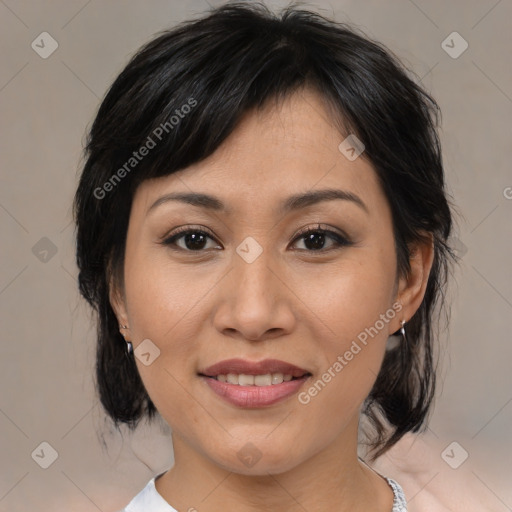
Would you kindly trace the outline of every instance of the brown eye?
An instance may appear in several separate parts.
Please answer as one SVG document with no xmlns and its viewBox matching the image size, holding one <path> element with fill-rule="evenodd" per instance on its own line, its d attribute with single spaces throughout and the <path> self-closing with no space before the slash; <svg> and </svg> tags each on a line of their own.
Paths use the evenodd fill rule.
<svg viewBox="0 0 512 512">
<path fill-rule="evenodd" d="M 298 235 L 293 241 L 303 241 L 305 248 L 299 250 L 305 250 L 309 252 L 325 252 L 339 247 L 352 245 L 352 242 L 345 237 L 331 230 L 328 230 L 318 227 L 314 228 L 309 228 Z M 324 247 L 327 240 L 331 240 L 331 245 L 327 248 Z"/>
<path fill-rule="evenodd" d="M 207 249 L 208 239 L 215 240 L 207 232 L 197 229 L 186 228 L 180 230 L 163 240 L 162 244 L 169 246 L 174 246 L 182 250 L 194 252 L 198 252 Z M 212 248 L 217 248 L 220 246 L 215 244 Z M 177 242 L 182 240 L 182 243 Z"/>
</svg>

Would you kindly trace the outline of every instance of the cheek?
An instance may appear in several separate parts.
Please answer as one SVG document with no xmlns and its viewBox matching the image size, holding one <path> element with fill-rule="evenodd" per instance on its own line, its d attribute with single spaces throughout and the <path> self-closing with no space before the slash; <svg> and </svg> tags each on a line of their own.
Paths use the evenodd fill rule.
<svg viewBox="0 0 512 512">
<path fill-rule="evenodd" d="M 294 292 L 307 307 L 308 313 L 304 309 L 304 314 L 317 319 L 318 326 L 322 326 L 326 336 L 318 339 L 316 343 L 325 343 L 330 348 L 329 352 L 342 350 L 365 329 L 370 327 L 391 307 L 395 276 L 394 270 L 395 262 L 393 247 L 389 243 L 382 248 L 377 245 L 348 250 L 346 257 L 340 259 L 339 263 L 317 269 L 313 272 L 294 277 Z M 379 329 L 387 339 L 388 323 Z"/>
<path fill-rule="evenodd" d="M 197 321 L 197 313 L 201 308 L 201 299 L 216 281 L 211 272 L 199 271 L 191 265 L 171 265 L 168 258 L 157 255 L 145 253 L 141 249 L 127 256 L 125 264 L 125 283 L 128 311 L 135 350 L 142 341 L 148 339 L 158 348 L 159 354 L 150 365 L 146 366 L 137 358 L 136 362 L 140 375 L 149 394 L 160 411 L 175 411 L 182 410 L 190 399 L 184 388 L 186 377 L 185 372 L 189 372 L 199 349 L 198 341 L 201 337 L 199 330 L 202 324 Z"/>
<path fill-rule="evenodd" d="M 129 255 L 126 260 L 125 283 L 129 314 L 134 330 L 139 337 L 152 337 L 164 344 L 172 343 L 175 337 L 176 332 L 183 331 L 183 327 L 191 322 L 205 295 L 215 284 L 217 277 L 210 266 L 203 264 L 183 264 L 172 262 L 165 249 L 161 248 L 153 252 L 142 248 Z"/>
<path fill-rule="evenodd" d="M 387 251 L 375 252 L 369 249 L 358 253 L 357 259 L 348 258 L 330 274 L 320 273 L 314 278 L 302 280 L 302 288 L 297 295 L 307 298 L 308 306 L 317 318 L 318 332 L 323 334 L 315 338 L 315 343 L 322 362 L 320 374 L 303 397 L 303 404 L 307 402 L 319 410 L 339 411 L 340 407 L 347 413 L 355 411 L 369 393 L 379 372 L 390 331 L 390 323 L 398 313 L 392 306 L 392 295 L 395 276 L 393 269 L 395 264 L 393 247 L 389 246 Z"/>
<path fill-rule="evenodd" d="M 199 423 L 201 414 L 199 410 L 194 407 L 188 390 L 191 367 L 199 350 L 197 324 L 194 320 L 194 306 L 199 295 L 189 286 L 182 274 L 154 263 L 140 266 L 144 272 L 134 271 L 128 280 L 131 288 L 131 296 L 128 289 L 130 321 L 133 325 L 134 349 L 145 339 L 149 339 L 159 349 L 158 356 L 149 365 L 145 365 L 142 358 L 136 358 L 136 364 L 145 388 L 156 408 L 167 422 L 180 430 L 191 423 Z M 185 424 L 181 425 L 184 418 L 183 411 L 187 411 Z"/>
</svg>

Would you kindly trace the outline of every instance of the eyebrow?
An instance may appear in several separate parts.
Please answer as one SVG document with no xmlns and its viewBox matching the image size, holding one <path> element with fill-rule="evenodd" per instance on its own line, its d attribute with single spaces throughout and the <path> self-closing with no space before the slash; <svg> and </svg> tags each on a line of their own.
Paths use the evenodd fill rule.
<svg viewBox="0 0 512 512">
<path fill-rule="evenodd" d="M 361 198 L 352 192 L 338 189 L 324 189 L 310 191 L 293 195 L 289 197 L 284 201 L 279 209 L 279 213 L 283 214 L 301 209 L 324 201 L 343 200 L 353 202 L 361 208 L 367 213 L 369 213 L 368 208 Z M 171 201 L 176 201 L 211 210 L 227 212 L 231 211 L 221 200 L 213 196 L 201 193 L 192 192 L 188 193 L 177 192 L 167 194 L 161 197 L 154 202 L 147 211 L 146 215 L 159 206 Z"/>
</svg>

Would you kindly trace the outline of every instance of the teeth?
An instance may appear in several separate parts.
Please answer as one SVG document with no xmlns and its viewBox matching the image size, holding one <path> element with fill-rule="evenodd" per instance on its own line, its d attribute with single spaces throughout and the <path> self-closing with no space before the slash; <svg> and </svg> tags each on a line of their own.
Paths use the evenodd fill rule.
<svg viewBox="0 0 512 512">
<path fill-rule="evenodd" d="M 280 383 L 292 380 L 292 375 L 280 373 L 276 373 L 260 375 L 256 375 L 236 374 L 230 373 L 226 375 L 221 374 L 214 377 L 219 381 L 237 385 L 246 386 L 254 385 L 257 386 L 266 386 L 280 384 Z"/>
</svg>

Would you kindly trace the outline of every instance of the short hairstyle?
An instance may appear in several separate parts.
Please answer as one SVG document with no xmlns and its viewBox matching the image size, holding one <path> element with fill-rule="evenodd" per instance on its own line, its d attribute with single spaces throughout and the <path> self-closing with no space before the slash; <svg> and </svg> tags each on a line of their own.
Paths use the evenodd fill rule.
<svg viewBox="0 0 512 512">
<path fill-rule="evenodd" d="M 407 342 L 387 349 L 381 369 L 361 411 L 369 421 L 365 431 L 374 458 L 386 451 L 407 432 L 418 432 L 424 427 L 435 394 L 436 368 L 434 317 L 443 309 L 450 260 L 456 258 L 448 243 L 452 227 L 452 214 L 445 186 L 440 144 L 437 132 L 441 113 L 436 101 L 408 74 L 413 75 L 385 46 L 373 41 L 353 26 L 332 21 L 317 13 L 291 5 L 276 14 L 259 2 L 227 4 L 161 33 L 141 48 L 132 58 L 112 84 L 102 102 L 87 137 L 82 173 L 73 204 L 76 227 L 76 257 L 80 292 L 97 313 L 96 385 L 102 405 L 118 429 L 122 422 L 135 429 L 142 417 L 153 418 L 157 411 L 142 382 L 133 357 L 126 357 L 126 346 L 108 297 L 112 282 L 123 287 L 123 265 L 128 222 L 135 190 L 142 181 L 171 174 L 209 157 L 236 128 L 244 113 L 283 99 L 304 86 L 313 89 L 323 98 L 342 135 L 354 134 L 365 146 L 364 157 L 372 164 L 391 208 L 397 261 L 397 276 L 406 276 L 409 271 L 409 244 L 433 239 L 434 258 L 423 301 L 407 325 Z"/>
</svg>

